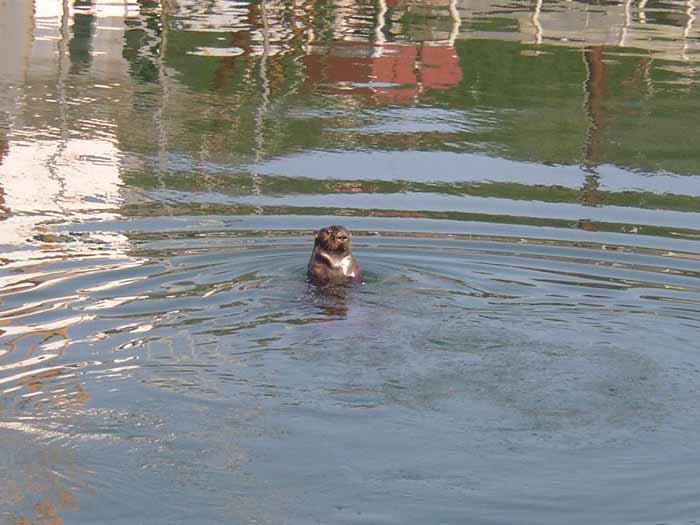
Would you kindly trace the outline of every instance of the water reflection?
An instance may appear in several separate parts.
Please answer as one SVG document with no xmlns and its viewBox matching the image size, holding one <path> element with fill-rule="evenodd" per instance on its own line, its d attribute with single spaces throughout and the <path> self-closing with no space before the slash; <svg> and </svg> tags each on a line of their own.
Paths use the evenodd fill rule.
<svg viewBox="0 0 700 525">
<path fill-rule="evenodd" d="M 0 44 L 11 51 L 0 56 L 0 423 L 3 443 L 0 522 L 59 523 L 73 513 L 88 522 L 138 517 L 149 522 L 292 521 L 462 522 L 465 500 L 482 523 L 500 509 L 502 521 L 562 522 L 578 507 L 582 522 L 600 521 L 685 521 L 697 515 L 698 496 L 692 490 L 698 412 L 694 384 L 700 364 L 692 349 L 699 327 L 700 154 L 696 148 L 700 46 L 695 2 L 522 2 L 448 0 L 198 1 L 39 0 L 0 3 Z M 368 273 L 367 286 L 331 291 L 308 287 L 303 278 L 313 228 L 340 221 L 358 232 L 358 255 Z M 582 486 L 601 499 L 625 486 L 634 496 L 609 502 L 619 513 L 604 515 L 572 497 Z M 664 514 L 670 500 L 682 502 L 676 516 Z"/>
<path fill-rule="evenodd" d="M 373 4 L 363 6 L 354 2 L 336 4 L 332 19 L 327 21 L 328 27 L 319 31 L 320 36 L 310 39 L 303 61 L 306 68 L 306 82 L 333 94 L 371 95 L 382 103 L 415 103 L 422 91 L 430 89 L 448 89 L 459 84 L 461 80 L 461 71 L 458 57 L 454 46 L 461 22 L 455 2 L 437 2 L 413 5 L 412 16 L 431 18 L 431 23 L 417 33 L 408 35 L 410 40 L 398 43 L 392 34 L 395 25 L 402 16 L 401 10 L 407 8 L 404 2 L 379 2 L 376 11 L 372 10 Z M 354 21 L 363 18 L 374 24 L 368 34 L 358 33 Z M 451 26 L 448 31 L 442 28 L 441 15 L 448 15 Z M 450 8 L 446 13 L 441 12 L 444 7 Z"/>
<path fill-rule="evenodd" d="M 578 193 L 564 200 L 602 207 L 622 200 L 635 207 L 696 210 L 694 198 L 682 206 L 684 188 L 666 197 L 646 173 L 695 175 L 698 163 L 697 151 L 678 135 L 681 129 L 695 129 L 691 108 L 697 103 L 691 93 L 664 87 L 663 70 L 668 66 L 656 57 L 655 41 L 642 46 L 643 53 L 621 53 L 580 29 L 580 38 L 553 39 L 567 47 L 536 47 L 510 44 L 500 33 L 468 30 L 469 8 L 455 2 L 428 4 L 367 2 L 348 5 L 332 3 L 301 7 L 242 4 L 201 12 L 195 4 L 182 11 L 162 12 L 168 32 L 160 32 L 160 54 L 152 58 L 153 69 L 162 72 L 151 77 L 172 86 L 153 113 L 158 139 L 157 165 L 143 146 L 149 141 L 122 141 L 126 151 L 141 151 L 152 170 L 126 171 L 128 183 L 152 188 L 153 183 L 170 188 L 181 183 L 172 178 L 173 170 L 190 169 L 207 174 L 187 182 L 201 191 L 236 191 L 239 204 L 249 203 L 254 209 L 273 208 L 271 202 L 250 202 L 239 195 L 264 193 L 267 180 L 259 177 L 268 159 L 288 158 L 301 151 L 304 178 L 316 171 L 317 150 L 446 151 L 581 167 L 576 175 L 584 178 Z M 206 114 L 206 126 L 181 127 L 187 116 L 173 118 L 178 126 L 171 128 L 159 117 L 191 106 L 193 93 L 175 88 L 183 83 L 195 91 L 198 102 L 219 108 Z M 435 107 L 489 116 L 487 125 L 457 119 L 454 126 L 435 126 Z M 392 114 L 375 108 L 387 104 L 411 104 L 415 109 L 407 114 L 407 122 L 426 121 L 430 126 L 399 127 Z M 605 212 L 592 216 L 582 209 L 572 223 L 605 229 L 618 220 Z M 422 174 L 396 155 L 392 177 L 408 185 Z M 627 172 L 621 193 L 605 193 L 605 189 L 619 181 L 614 166 L 643 173 Z M 492 163 L 488 172 L 476 175 L 482 189 L 505 168 Z M 560 176 L 542 192 L 553 196 L 569 185 L 568 176 Z M 573 11 L 552 11 L 567 20 L 590 11 L 586 4 L 576 4 Z M 671 156 L 652 131 L 660 128 L 675 146 Z M 250 173 L 250 179 L 229 184 L 231 168 Z M 640 231 L 640 225 L 630 216 L 617 231 Z M 655 111 L 672 99 L 675 106 L 686 105 L 687 111 Z M 382 171 L 377 167 L 364 175 L 373 189 Z M 295 178 L 286 192 L 297 192 L 311 185 Z M 630 112 L 630 99 L 643 100 L 647 110 Z M 341 179 L 335 186 L 357 192 L 356 185 Z M 502 7 L 484 6 L 484 12 L 503 15 Z M 494 186 L 487 194 L 494 198 L 504 188 Z M 169 65 L 180 73 L 176 81 L 166 70 Z M 156 201 L 169 198 L 164 194 L 152 193 Z M 458 162 L 472 164 L 477 161 L 470 156 Z M 325 179 L 333 170 L 322 166 Z M 475 177 L 468 171 L 462 170 L 462 177 Z M 213 98 L 205 94 L 211 90 L 219 94 Z M 223 44 L 220 54 L 210 51 Z M 286 181 L 272 181 L 278 188 Z M 527 184 L 528 193 L 538 187 Z"/>
</svg>

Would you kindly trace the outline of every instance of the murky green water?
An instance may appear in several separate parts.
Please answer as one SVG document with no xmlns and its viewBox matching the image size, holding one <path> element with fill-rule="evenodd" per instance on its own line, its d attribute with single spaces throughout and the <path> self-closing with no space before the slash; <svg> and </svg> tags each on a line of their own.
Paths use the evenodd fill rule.
<svg viewBox="0 0 700 525">
<path fill-rule="evenodd" d="M 695 1 L 667 2 L 315 1 L 273 1 L 0 1 L 0 215 L 0 522 L 14 525 L 75 523 L 222 524 L 274 523 L 685 524 L 700 520 L 698 477 L 700 426 L 700 31 Z M 366 275 L 362 286 L 330 293 L 305 283 L 313 229 L 335 222 L 354 230 L 354 250 Z"/>
</svg>

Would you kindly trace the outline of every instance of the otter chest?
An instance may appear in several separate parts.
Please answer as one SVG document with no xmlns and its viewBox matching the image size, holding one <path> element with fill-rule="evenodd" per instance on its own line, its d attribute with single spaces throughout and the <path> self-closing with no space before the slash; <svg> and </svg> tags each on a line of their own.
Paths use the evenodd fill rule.
<svg viewBox="0 0 700 525">
<path fill-rule="evenodd" d="M 352 277 L 356 276 L 354 271 L 351 271 L 352 263 L 352 256 L 347 256 L 335 262 L 334 260 L 333 267 L 340 270 L 345 276 Z"/>
</svg>

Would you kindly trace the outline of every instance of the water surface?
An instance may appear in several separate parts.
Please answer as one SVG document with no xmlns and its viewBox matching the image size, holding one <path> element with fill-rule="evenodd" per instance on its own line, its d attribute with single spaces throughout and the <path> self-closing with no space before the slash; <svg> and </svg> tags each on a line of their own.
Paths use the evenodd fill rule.
<svg viewBox="0 0 700 525">
<path fill-rule="evenodd" d="M 9 524 L 108 523 L 611 523 L 692 523 L 700 518 L 697 472 L 700 293 L 700 155 L 697 148 L 700 45 L 695 2 L 511 3 L 443 1 L 309 2 L 36 2 L 21 6 L 0 2 L 0 44 L 13 51 L 0 58 L 0 434 L 0 522 Z M 366 282 L 343 290 L 319 290 L 304 280 L 314 229 L 334 222 L 350 226 Z"/>
</svg>

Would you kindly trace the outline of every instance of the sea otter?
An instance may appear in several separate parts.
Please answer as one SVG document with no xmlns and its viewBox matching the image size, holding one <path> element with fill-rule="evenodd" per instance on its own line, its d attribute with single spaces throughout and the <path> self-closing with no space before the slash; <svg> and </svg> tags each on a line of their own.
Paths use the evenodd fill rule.
<svg viewBox="0 0 700 525">
<path fill-rule="evenodd" d="M 314 247 L 308 265 L 308 276 L 311 281 L 317 284 L 323 285 L 331 283 L 342 283 L 361 279 L 361 274 L 359 266 L 356 260 L 349 250 L 351 234 L 347 228 L 339 225 L 331 225 L 316 231 Z"/>
</svg>

